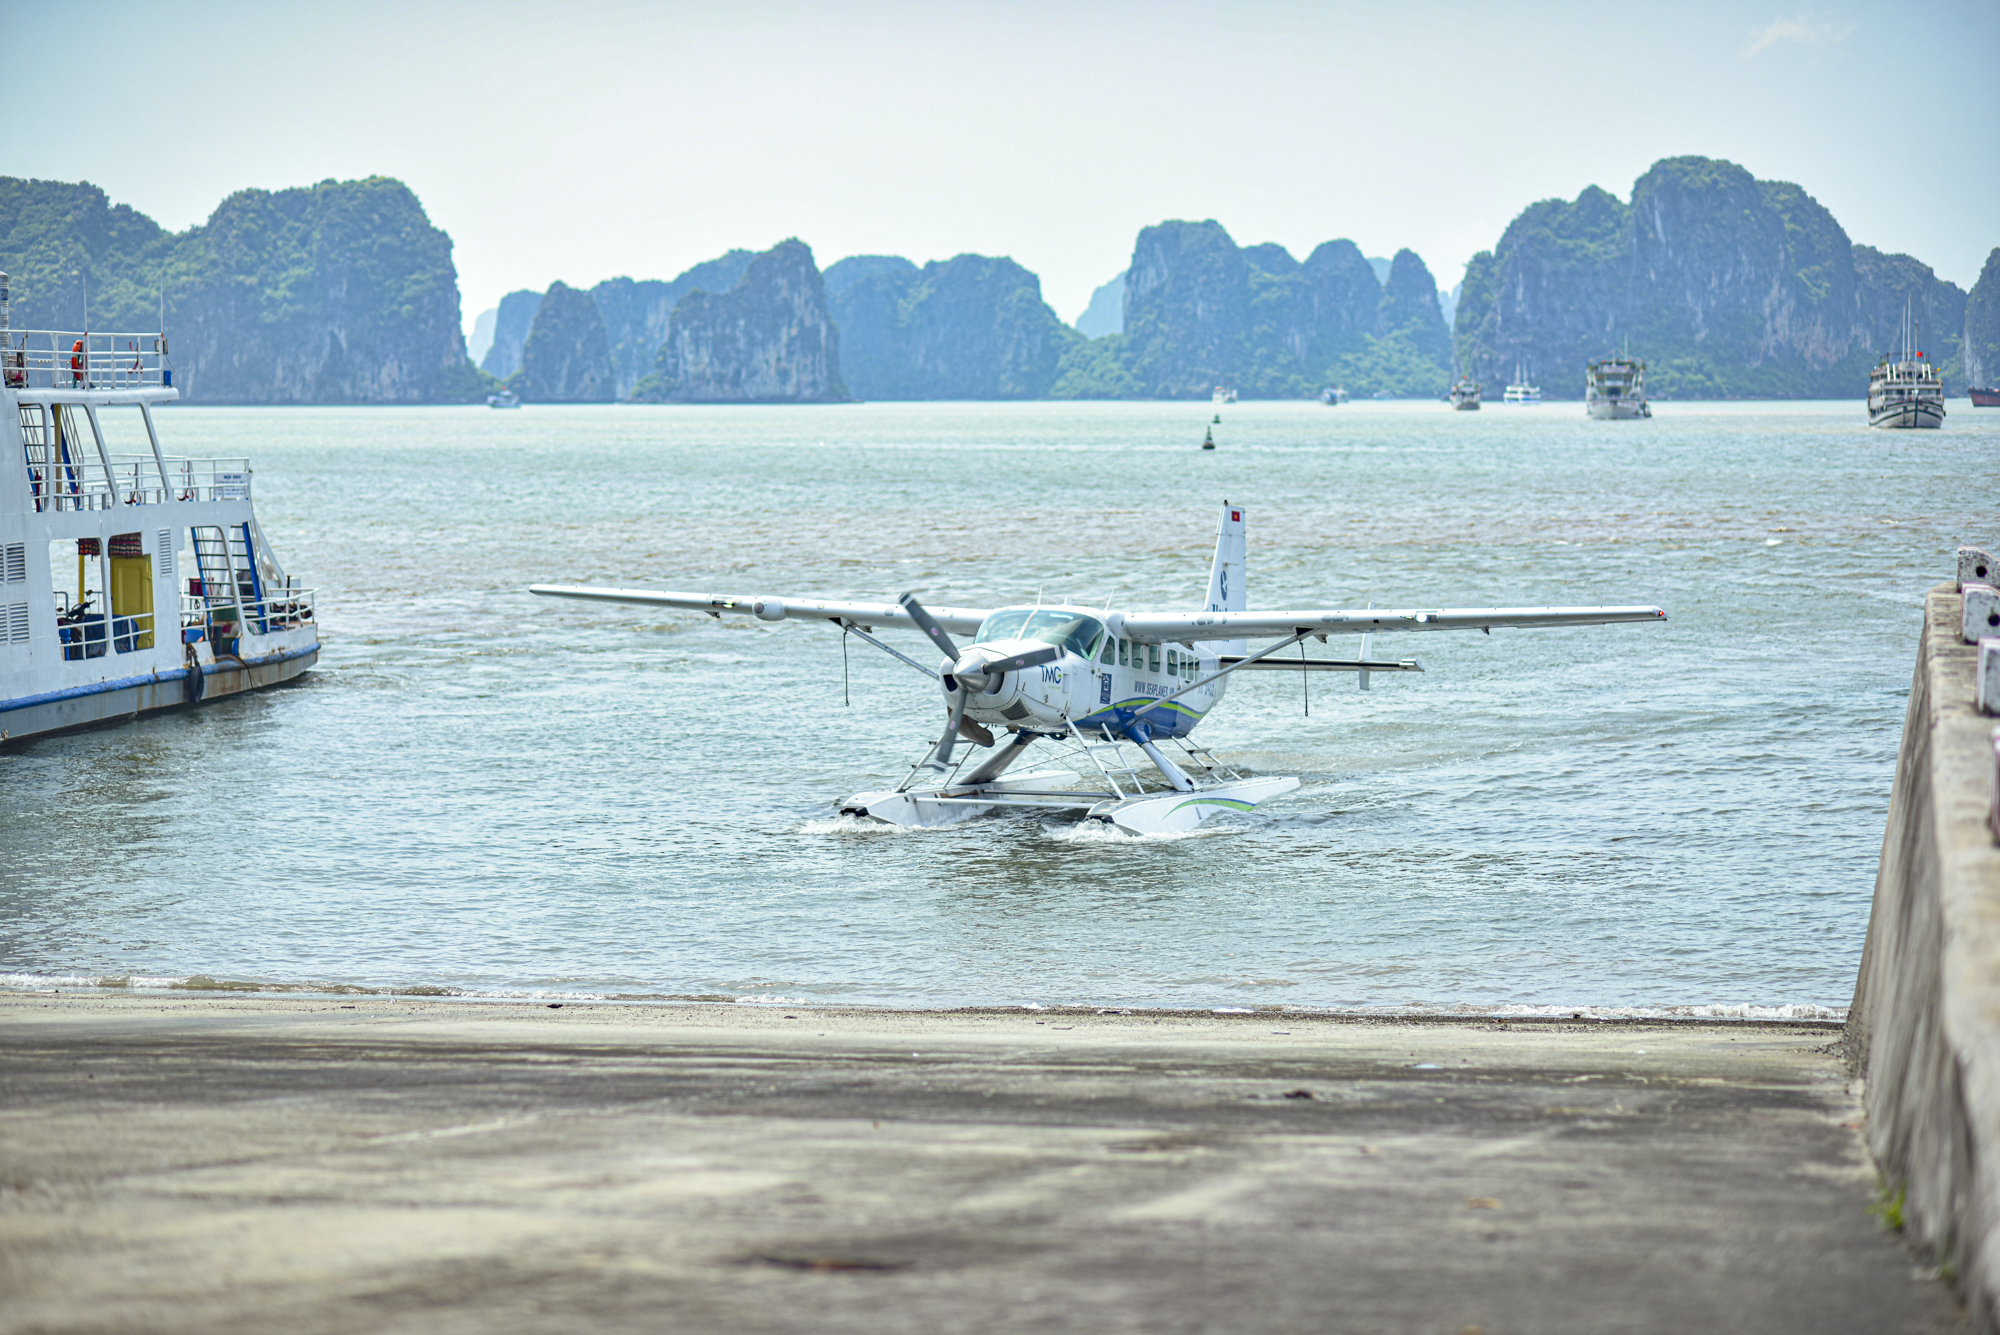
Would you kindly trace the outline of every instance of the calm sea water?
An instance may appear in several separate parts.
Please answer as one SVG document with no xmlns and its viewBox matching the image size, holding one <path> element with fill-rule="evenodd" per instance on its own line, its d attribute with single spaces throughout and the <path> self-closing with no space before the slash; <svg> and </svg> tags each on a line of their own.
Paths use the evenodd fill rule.
<svg viewBox="0 0 2000 1335">
<path fill-rule="evenodd" d="M 1571 404 L 1453 414 L 1440 405 L 1243 404 L 1223 409 L 1216 453 L 1198 452 L 1209 405 L 862 405 L 826 408 L 193 409 L 165 414 L 170 451 L 252 455 L 262 523 L 289 569 L 319 588 L 324 658 L 300 686 L 0 753 L 0 974 L 8 986 L 204 984 L 941 1005 L 984 1003 L 1381 1008 L 1836 1008 L 1848 1002 L 1865 929 L 1924 589 L 1948 575 L 1957 542 L 2000 538 L 2000 417 L 1955 402 L 1942 432 L 1869 431 L 1860 404 L 1662 405 L 1651 423 L 1592 424 Z M 916 834 L 834 819 L 838 798 L 897 780 L 942 725 L 935 683 L 855 642 L 847 707 L 836 631 L 536 600 L 530 581 L 889 599 L 907 588 L 969 606 L 1060 596 L 1137 608 L 1198 605 L 1220 500 L 1248 506 L 1253 606 L 1660 603 L 1667 625 L 1381 638 L 1378 653 L 1420 658 L 1427 672 L 1353 683 L 1285 674 L 1244 674 L 1198 736 L 1228 758 L 1304 779 L 1299 792 L 1185 838 L 1137 841 L 1020 814 Z"/>
</svg>

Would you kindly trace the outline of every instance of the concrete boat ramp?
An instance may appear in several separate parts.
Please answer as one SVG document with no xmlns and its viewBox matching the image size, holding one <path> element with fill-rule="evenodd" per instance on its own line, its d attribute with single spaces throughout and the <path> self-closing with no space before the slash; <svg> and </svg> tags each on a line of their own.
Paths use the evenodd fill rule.
<svg viewBox="0 0 2000 1335">
<path fill-rule="evenodd" d="M 260 1332 L 899 1331 L 1808 1332 L 1945 1332 L 1965 1328 L 1952 1290 L 1874 1216 L 1878 1183 L 1835 1025 L 1341 1020 L 1266 1012 L 1238 1015 L 773 1010 L 759 1007 L 478 1004 L 432 1000 L 0 996 L 0 1332 Z"/>
</svg>

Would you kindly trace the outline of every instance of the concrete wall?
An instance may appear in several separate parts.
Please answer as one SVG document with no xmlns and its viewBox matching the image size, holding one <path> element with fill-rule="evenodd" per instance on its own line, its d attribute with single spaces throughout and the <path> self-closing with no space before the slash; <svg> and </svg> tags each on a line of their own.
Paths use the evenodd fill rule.
<svg viewBox="0 0 2000 1335">
<path fill-rule="evenodd" d="M 2000 1332 L 2000 851 L 1988 818 L 1994 783 L 1993 720 L 1974 709 L 1975 648 L 1960 639 L 1961 598 L 1955 582 L 1929 591 L 1864 954 L 1847 1031 L 1850 1061 L 1863 1080 L 1869 1144 L 1890 1192 L 1902 1191 L 1907 1234 L 1955 1273 L 1979 1332 Z"/>
</svg>

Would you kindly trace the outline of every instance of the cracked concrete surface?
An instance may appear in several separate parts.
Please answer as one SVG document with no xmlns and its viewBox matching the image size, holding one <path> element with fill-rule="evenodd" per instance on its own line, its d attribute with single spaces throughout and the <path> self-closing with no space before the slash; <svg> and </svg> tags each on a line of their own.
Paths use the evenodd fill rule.
<svg viewBox="0 0 2000 1335">
<path fill-rule="evenodd" d="M 1298 1016 L 834 1011 L 737 1007 L 479 1004 L 430 1000 L 0 996 L 0 1332 L 309 1332 L 804 1331 L 1226 1331 L 1270 1328 L 1368 1332 L 1955 1332 L 1964 1324 L 1950 1291 L 1869 1214 L 1875 1183 L 1832 1025 L 1357 1021 Z"/>
</svg>

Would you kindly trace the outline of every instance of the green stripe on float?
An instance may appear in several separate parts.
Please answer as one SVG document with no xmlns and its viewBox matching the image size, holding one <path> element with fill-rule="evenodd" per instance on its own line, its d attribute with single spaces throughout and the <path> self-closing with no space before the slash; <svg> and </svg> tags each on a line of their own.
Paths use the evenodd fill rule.
<svg viewBox="0 0 2000 1335">
<path fill-rule="evenodd" d="M 1189 799 L 1178 804 L 1167 814 L 1173 814 L 1190 805 L 1215 805 L 1246 812 L 1254 810 L 1256 804 L 1235 799 L 1210 797 Z"/>
</svg>

